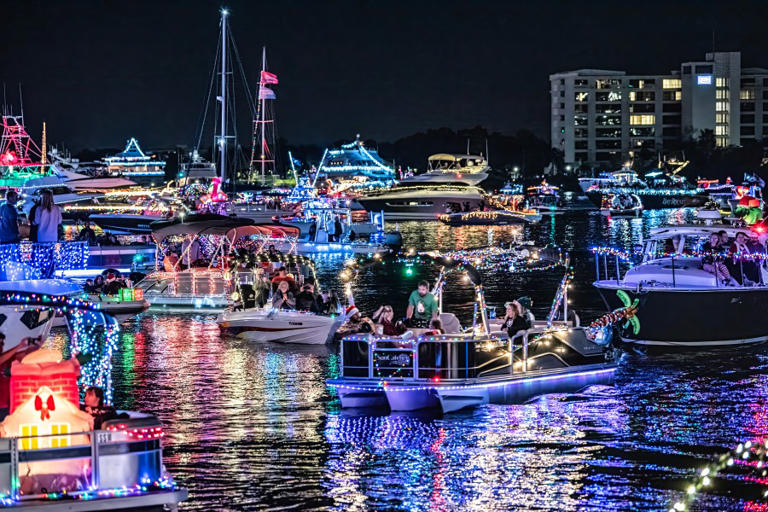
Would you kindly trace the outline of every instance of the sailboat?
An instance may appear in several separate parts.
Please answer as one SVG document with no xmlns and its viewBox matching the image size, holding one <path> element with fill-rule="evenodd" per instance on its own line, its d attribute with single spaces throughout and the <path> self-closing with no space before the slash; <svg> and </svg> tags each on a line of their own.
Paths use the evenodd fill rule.
<svg viewBox="0 0 768 512">
<path fill-rule="evenodd" d="M 277 96 L 271 86 L 280 84 L 277 75 L 267 71 L 266 47 L 262 47 L 262 67 L 259 81 L 257 114 L 252 122 L 254 127 L 249 181 L 253 182 L 253 175 L 256 171 L 260 171 L 260 183 L 265 183 L 267 173 L 274 174 L 276 169 L 276 155 L 274 150 L 276 145 L 276 129 L 273 103 Z"/>
</svg>

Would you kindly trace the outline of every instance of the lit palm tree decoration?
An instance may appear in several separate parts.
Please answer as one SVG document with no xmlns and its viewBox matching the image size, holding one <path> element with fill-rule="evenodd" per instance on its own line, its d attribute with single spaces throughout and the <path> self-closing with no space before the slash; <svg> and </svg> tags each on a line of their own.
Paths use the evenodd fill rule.
<svg viewBox="0 0 768 512">
<path fill-rule="evenodd" d="M 625 330 L 631 326 L 634 334 L 637 335 L 640 330 L 640 322 L 637 314 L 639 299 L 632 300 L 628 293 L 623 290 L 617 290 L 617 296 L 624 306 L 602 316 L 591 323 L 588 329 L 589 335 L 598 343 L 608 343 L 611 339 L 612 327 L 622 321 L 624 321 L 622 326 Z"/>
</svg>

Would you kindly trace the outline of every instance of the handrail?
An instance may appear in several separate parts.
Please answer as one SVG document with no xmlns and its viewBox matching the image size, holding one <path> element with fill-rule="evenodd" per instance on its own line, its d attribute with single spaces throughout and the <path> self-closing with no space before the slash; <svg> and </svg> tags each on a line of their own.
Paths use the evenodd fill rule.
<svg viewBox="0 0 768 512">
<path fill-rule="evenodd" d="M 375 379 L 374 370 L 375 366 L 374 353 L 410 353 L 413 360 L 409 369 L 413 375 L 409 377 L 387 376 L 380 379 L 393 381 L 408 380 L 424 381 L 429 379 L 418 376 L 422 370 L 430 370 L 450 372 L 457 370 L 464 371 L 466 376 L 459 378 L 446 378 L 440 380 L 451 381 L 460 381 L 480 377 L 481 369 L 505 356 L 509 358 L 509 373 L 514 375 L 514 356 L 518 346 L 522 351 L 522 373 L 528 372 L 528 353 L 530 336 L 547 332 L 552 330 L 552 326 L 536 326 L 520 332 L 509 338 L 505 333 L 486 335 L 479 338 L 469 333 L 434 335 L 421 335 L 416 338 L 404 339 L 396 336 L 390 337 L 383 337 L 370 334 L 347 336 L 341 340 L 341 375 L 353 379 Z M 419 356 L 420 347 L 427 344 L 446 345 L 466 344 L 476 346 L 483 343 L 501 343 L 506 337 L 507 343 L 507 354 L 501 355 L 492 360 L 470 366 L 448 366 L 430 367 L 422 365 Z M 349 343 L 366 343 L 367 347 L 366 353 L 367 365 L 353 364 L 345 360 L 344 346 Z M 366 376 L 349 377 L 345 376 L 345 369 L 367 370 Z M 401 366 L 378 366 L 378 369 L 388 369 L 392 370 L 406 368 Z M 402 344 L 402 347 L 391 347 L 386 344 Z"/>
<path fill-rule="evenodd" d="M 135 456 L 142 454 L 155 453 L 158 457 L 162 457 L 162 444 L 160 438 L 114 440 L 113 436 L 122 432 L 97 429 L 87 431 L 46 434 L 0 438 L 0 454 L 7 453 L 9 456 L 8 487 L 11 497 L 16 500 L 38 499 L 38 495 L 21 496 L 20 492 L 22 476 L 19 471 L 19 464 L 62 461 L 88 458 L 91 462 L 91 482 L 87 489 L 80 491 L 68 491 L 70 495 L 89 494 L 100 489 L 100 455 L 112 456 L 121 454 Z M 30 448 L 21 448 L 24 440 L 37 440 L 49 438 L 71 438 L 76 436 L 88 437 L 88 442 L 56 447 Z M 128 452 L 108 448 L 120 444 L 133 446 Z M 5 464 L 0 461 L 0 468 Z"/>
</svg>

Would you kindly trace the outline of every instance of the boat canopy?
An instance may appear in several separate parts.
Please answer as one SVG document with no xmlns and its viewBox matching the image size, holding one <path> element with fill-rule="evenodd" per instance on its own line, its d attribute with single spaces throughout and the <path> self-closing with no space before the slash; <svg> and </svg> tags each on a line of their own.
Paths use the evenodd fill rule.
<svg viewBox="0 0 768 512">
<path fill-rule="evenodd" d="M 457 154 L 439 153 L 428 157 L 428 161 L 449 161 L 458 162 L 463 160 L 472 161 L 485 161 L 485 158 L 483 156 L 473 155 Z"/>
<path fill-rule="evenodd" d="M 213 235 L 223 236 L 232 230 L 246 226 L 253 225 L 254 221 L 250 219 L 225 216 L 213 214 L 196 214 L 178 218 L 152 222 L 150 226 L 153 238 L 158 242 L 170 236 L 181 235 L 192 235 L 196 236 Z"/>
<path fill-rule="evenodd" d="M 232 243 L 239 238 L 251 236 L 267 236 L 273 238 L 295 237 L 299 235 L 300 230 L 296 227 L 280 225 L 244 225 L 230 229 L 226 234 Z"/>
</svg>

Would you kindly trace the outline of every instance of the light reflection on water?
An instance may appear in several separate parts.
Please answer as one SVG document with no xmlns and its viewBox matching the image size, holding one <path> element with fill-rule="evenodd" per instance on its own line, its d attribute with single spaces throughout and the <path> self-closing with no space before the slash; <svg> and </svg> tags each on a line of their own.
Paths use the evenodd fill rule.
<svg viewBox="0 0 768 512">
<path fill-rule="evenodd" d="M 334 348 L 259 345 L 221 336 L 213 316 L 174 316 L 146 314 L 127 323 L 115 359 L 116 402 L 122 407 L 155 412 L 167 424 L 166 465 L 179 482 L 191 490 L 187 510 L 297 509 L 338 510 L 667 510 L 693 473 L 712 454 L 743 441 L 768 436 L 766 400 L 768 357 L 764 348 L 725 353 L 648 356 L 629 354 L 623 358 L 615 387 L 593 387 L 579 394 L 545 396 L 525 405 L 484 407 L 443 417 L 423 415 L 356 416 L 340 409 L 334 395 L 325 388 L 324 380 L 339 370 Z M 593 214 L 557 217 L 532 227 L 494 229 L 494 240 L 511 240 L 521 236 L 542 243 L 553 238 L 573 252 L 578 281 L 574 298 L 584 318 L 602 312 L 589 285 L 594 267 L 584 248 L 597 244 L 628 247 L 648 234 L 648 229 L 680 214 L 649 215 L 639 220 L 609 220 Z M 421 277 L 435 277 L 431 269 L 419 269 L 413 277 L 391 268 L 362 274 L 355 288 L 359 306 L 365 311 L 386 300 L 402 311 L 407 294 Z M 493 305 L 526 293 L 533 296 L 539 316 L 548 308 L 560 275 L 486 277 L 488 299 Z M 429 248 L 439 244 L 468 247 L 487 243 L 486 228 L 446 228 L 433 224 L 401 223 L 407 246 Z M 696 504 L 707 510 L 737 510 L 750 506 L 737 498 L 742 488 L 737 485 L 731 496 L 705 495 Z M 456 282 L 448 290 L 445 302 L 465 320 L 471 312 L 472 292 Z M 323 258 L 318 261 L 321 281 L 332 280 L 342 259 Z"/>
</svg>

